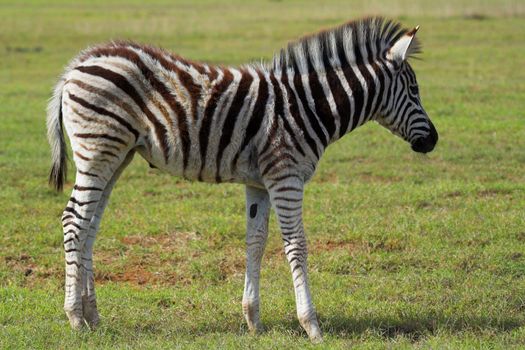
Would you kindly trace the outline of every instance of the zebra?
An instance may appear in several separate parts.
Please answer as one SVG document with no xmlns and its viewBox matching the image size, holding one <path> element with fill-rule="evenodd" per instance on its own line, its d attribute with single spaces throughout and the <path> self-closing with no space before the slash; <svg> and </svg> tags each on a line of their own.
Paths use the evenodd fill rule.
<svg viewBox="0 0 525 350">
<path fill-rule="evenodd" d="M 438 134 L 421 103 L 415 74 L 407 59 L 421 52 L 416 33 L 419 27 L 404 29 L 399 22 L 378 17 L 369 17 L 348 22 L 332 29 L 321 31 L 290 43 L 266 63 L 249 64 L 235 68 L 194 62 L 162 49 L 132 42 L 116 41 L 88 48 L 71 61 L 58 81 L 47 109 L 47 130 L 52 153 L 52 164 L 49 181 L 57 191 L 62 190 L 66 178 L 68 158 L 63 127 L 69 138 L 76 167 L 76 177 L 71 196 L 62 215 L 65 256 L 65 312 L 73 328 L 96 327 L 100 319 L 97 311 L 92 258 L 94 241 L 111 192 L 118 178 L 137 152 L 153 167 L 186 179 L 211 183 L 232 182 L 246 185 L 246 269 L 242 308 L 250 333 L 263 330 L 259 314 L 259 278 L 262 258 L 268 234 L 268 223 L 271 207 L 277 216 L 286 255 L 292 274 L 298 320 L 312 341 L 321 341 L 322 337 L 308 282 L 307 269 L 307 243 L 303 227 L 302 208 L 304 187 L 314 174 L 319 160 L 328 145 L 370 120 L 374 120 L 409 143 L 414 152 L 425 153 L 432 151 L 438 140 Z"/>
</svg>

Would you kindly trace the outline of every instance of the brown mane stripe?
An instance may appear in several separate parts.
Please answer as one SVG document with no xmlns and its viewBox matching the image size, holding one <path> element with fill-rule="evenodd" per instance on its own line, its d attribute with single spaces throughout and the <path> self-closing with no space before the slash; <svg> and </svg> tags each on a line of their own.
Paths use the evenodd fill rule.
<svg viewBox="0 0 525 350">
<path fill-rule="evenodd" d="M 253 81 L 253 77 L 247 71 L 241 70 L 241 79 L 227 115 L 224 122 L 218 150 L 216 158 L 216 182 L 221 182 L 220 170 L 220 166 L 224 151 L 230 143 L 239 113 L 244 103 L 245 98 L 249 94 L 249 90 Z"/>
<path fill-rule="evenodd" d="M 315 45 L 320 47 L 322 51 L 330 47 L 334 41 L 338 52 L 343 51 L 346 44 L 350 40 L 350 50 L 353 52 L 358 50 L 363 42 L 367 42 L 377 47 L 373 59 L 384 58 L 386 53 L 401 36 L 406 35 L 413 34 L 414 30 L 403 29 L 399 23 L 392 20 L 387 20 L 381 17 L 367 17 L 360 19 L 348 22 L 337 27 L 311 34 L 290 43 L 273 57 L 272 62 L 266 67 L 281 71 L 285 71 L 289 68 L 297 67 L 298 62 L 303 62 L 302 53 L 307 53 L 310 46 Z M 416 36 L 411 47 L 411 55 L 421 52 L 421 46 Z M 308 73 L 311 73 L 313 67 L 309 67 Z M 360 64 L 358 57 L 355 63 Z M 348 66 L 343 64 L 341 67 L 345 68 Z M 351 38 L 347 37 L 351 34 Z"/>
<path fill-rule="evenodd" d="M 198 73 L 202 75 L 206 73 L 203 65 L 195 62 L 188 62 L 188 64 L 192 66 L 196 69 Z"/>
<path fill-rule="evenodd" d="M 168 152 L 169 146 L 167 142 L 167 130 L 164 125 L 160 123 L 146 105 L 137 91 L 129 82 L 126 78 L 120 74 L 98 66 L 80 66 L 75 68 L 82 72 L 100 77 L 112 83 L 119 88 L 129 96 L 130 96 L 135 103 L 144 113 L 148 119 L 153 124 L 156 135 L 161 145 L 161 147 L 166 163 L 168 160 Z"/>
<path fill-rule="evenodd" d="M 215 86 L 214 86 L 210 97 L 207 103 L 203 114 L 203 118 L 199 132 L 199 139 L 201 159 L 201 165 L 198 177 L 199 181 L 202 181 L 202 173 L 204 169 L 206 161 L 207 148 L 209 140 L 211 124 L 213 116 L 222 93 L 227 90 L 227 89 L 233 80 L 233 74 L 227 69 L 225 68 L 221 82 Z"/>
<path fill-rule="evenodd" d="M 210 82 L 214 81 L 217 77 L 218 75 L 216 67 L 208 66 L 210 72 L 207 74 Z M 204 72 L 203 74 L 205 74 Z"/>
</svg>

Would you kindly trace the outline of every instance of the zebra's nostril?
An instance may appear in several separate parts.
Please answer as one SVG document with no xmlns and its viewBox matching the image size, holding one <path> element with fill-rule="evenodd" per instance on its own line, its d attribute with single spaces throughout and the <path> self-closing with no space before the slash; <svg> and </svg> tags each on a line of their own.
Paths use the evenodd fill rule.
<svg viewBox="0 0 525 350">
<path fill-rule="evenodd" d="M 425 137 L 421 137 L 415 140 L 411 145 L 413 151 L 420 153 L 427 153 L 432 151 L 437 143 L 438 139 L 438 134 L 435 128 L 431 122 L 430 124 L 430 131 L 429 135 Z"/>
<path fill-rule="evenodd" d="M 413 151 L 420 153 L 427 153 L 432 151 L 434 147 L 435 143 L 433 142 L 429 142 L 430 137 L 425 137 L 427 138 L 420 138 L 414 141 L 411 146 Z"/>
</svg>

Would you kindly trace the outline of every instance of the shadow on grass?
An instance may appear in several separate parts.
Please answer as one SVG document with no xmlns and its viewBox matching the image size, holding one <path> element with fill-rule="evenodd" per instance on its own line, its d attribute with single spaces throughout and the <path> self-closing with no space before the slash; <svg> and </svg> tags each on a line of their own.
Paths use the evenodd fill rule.
<svg viewBox="0 0 525 350">
<path fill-rule="evenodd" d="M 336 315 L 320 315 L 319 320 L 321 329 L 324 334 L 343 338 L 359 336 L 365 334 L 374 334 L 387 339 L 402 336 L 415 342 L 423 337 L 436 334 L 438 330 L 444 330 L 451 333 L 460 333 L 466 331 L 473 331 L 477 333 L 487 330 L 499 332 L 509 332 L 525 325 L 525 320 L 514 317 L 503 319 L 497 316 L 491 317 L 466 317 L 450 318 L 438 315 L 423 314 L 418 317 L 370 317 L 358 318 Z M 296 320 L 274 320 L 265 322 L 265 331 L 278 330 L 286 330 L 306 335 Z"/>
<path fill-rule="evenodd" d="M 319 320 L 323 334 L 339 338 L 353 338 L 365 335 L 372 335 L 386 339 L 392 339 L 400 336 L 414 342 L 426 337 L 434 335 L 439 331 L 445 331 L 452 334 L 471 331 L 477 334 L 486 330 L 494 332 L 509 332 L 525 325 L 525 321 L 521 318 L 511 317 L 505 319 L 499 318 L 497 314 L 493 317 L 472 317 L 468 316 L 453 318 L 446 317 L 442 315 L 423 314 L 418 316 L 410 317 L 395 316 L 389 317 L 366 317 L 358 318 L 336 315 L 320 315 Z M 233 319 L 212 320 L 206 323 L 187 323 L 170 328 L 157 319 L 153 319 L 133 325 L 133 335 L 139 338 L 146 334 L 169 334 L 194 336 L 204 336 L 212 334 L 234 334 L 240 336 L 248 334 L 247 328 L 242 319 L 232 318 Z M 268 320 L 263 320 L 265 330 L 262 335 L 269 334 L 273 332 L 286 334 L 299 337 L 308 338 L 296 319 L 290 318 L 281 320 L 276 319 Z M 112 329 L 111 325 L 105 325 Z"/>
</svg>

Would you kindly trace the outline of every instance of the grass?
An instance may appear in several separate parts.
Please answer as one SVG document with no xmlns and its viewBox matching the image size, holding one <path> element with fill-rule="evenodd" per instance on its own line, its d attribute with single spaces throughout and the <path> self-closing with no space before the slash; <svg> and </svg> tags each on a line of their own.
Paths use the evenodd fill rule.
<svg viewBox="0 0 525 350">
<path fill-rule="evenodd" d="M 320 2 L 310 1 L 221 2 L 208 0 L 195 3 L 191 1 L 117 2 L 97 1 L 91 5 L 32 0 L 21 4 L 0 2 L 0 121 L 0 348 L 343 348 L 522 348 L 525 341 L 525 147 L 523 116 L 525 97 L 525 36 L 525 6 L 517 1 L 391 1 Z M 193 59 L 233 64 L 266 58 L 292 38 L 372 12 L 395 17 L 408 26 L 422 25 L 418 34 L 424 44 L 423 61 L 414 61 L 425 106 L 440 133 L 440 144 L 427 158 L 413 154 L 405 143 L 373 124 L 364 126 L 329 148 L 306 192 L 305 221 L 310 247 L 310 280 L 325 340 L 321 346 L 311 346 L 295 317 L 291 279 L 274 217 L 262 273 L 262 319 L 268 331 L 258 337 L 248 336 L 241 312 L 244 260 L 244 196 L 242 186 L 190 183 L 152 170 L 139 158 L 127 169 L 115 189 L 95 247 L 95 265 L 102 325 L 96 332 L 72 332 L 62 311 L 63 285 L 63 250 L 59 219 L 73 183 L 70 177 L 65 194 L 54 194 L 46 184 L 50 156 L 45 136 L 44 108 L 53 84 L 68 60 L 87 45 L 113 38 L 127 38 L 160 45 Z"/>
</svg>

